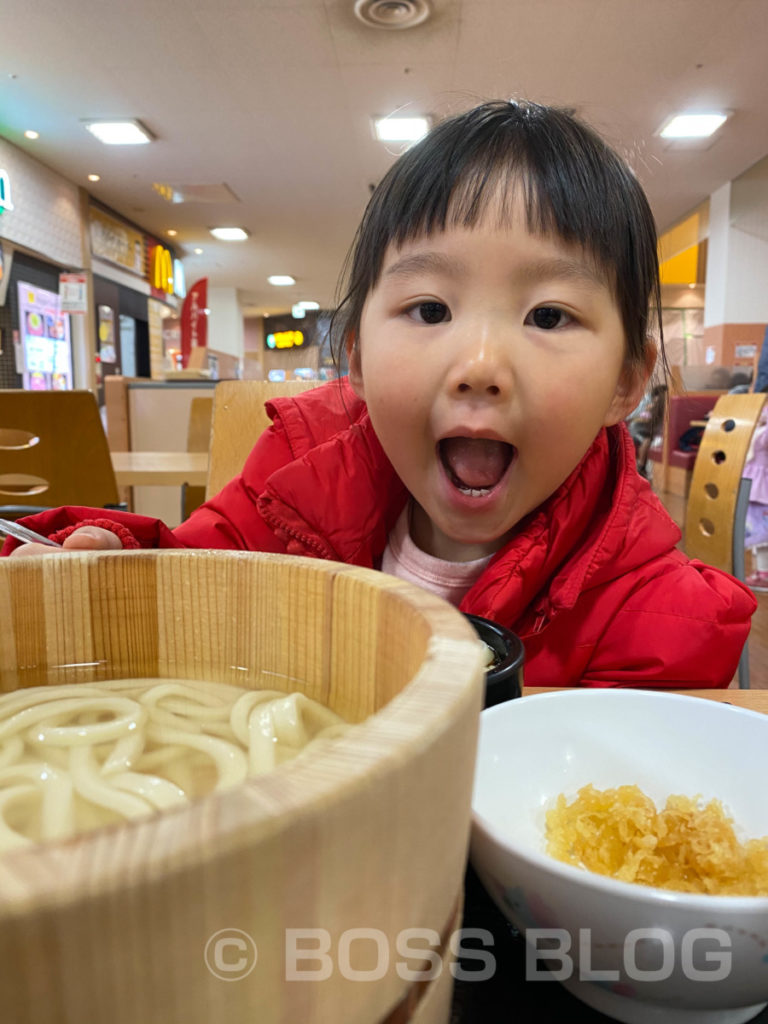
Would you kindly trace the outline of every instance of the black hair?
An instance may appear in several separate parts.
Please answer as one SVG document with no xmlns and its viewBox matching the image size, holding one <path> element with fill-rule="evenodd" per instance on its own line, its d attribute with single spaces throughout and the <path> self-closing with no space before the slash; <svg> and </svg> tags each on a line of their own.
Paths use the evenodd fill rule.
<svg viewBox="0 0 768 1024">
<path fill-rule="evenodd" d="M 347 259 L 348 276 L 346 291 L 331 321 L 331 338 L 338 354 L 349 336 L 357 338 L 365 299 L 378 282 L 386 249 L 453 226 L 471 227 L 479 222 L 491 203 L 501 201 L 501 217 L 506 217 L 516 188 L 522 190 L 530 232 L 558 237 L 567 243 L 580 245 L 589 259 L 606 275 L 620 311 L 630 363 L 641 368 L 646 364 L 647 338 L 655 327 L 664 368 L 657 238 L 653 215 L 642 188 L 629 166 L 596 132 L 565 110 L 527 102 L 492 101 L 441 122 L 395 162 L 372 194 Z"/>
</svg>

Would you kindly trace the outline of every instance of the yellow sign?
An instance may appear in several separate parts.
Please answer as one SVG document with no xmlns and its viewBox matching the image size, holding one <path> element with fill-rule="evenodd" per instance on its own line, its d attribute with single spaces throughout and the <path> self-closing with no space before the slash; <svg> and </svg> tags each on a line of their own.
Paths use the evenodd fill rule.
<svg viewBox="0 0 768 1024">
<path fill-rule="evenodd" d="M 153 189 L 166 200 L 169 202 L 174 202 L 174 191 L 171 186 L 159 183 L 153 183 Z"/>
<path fill-rule="evenodd" d="M 153 288 L 163 291 L 168 294 L 174 294 L 174 283 L 173 262 L 170 252 L 158 243 L 153 250 L 150 261 L 150 282 Z"/>
<path fill-rule="evenodd" d="M 267 335 L 266 340 L 267 347 L 273 349 L 282 349 L 302 346 L 304 342 L 304 336 L 302 332 L 297 330 L 291 330 L 287 331 L 282 331 Z"/>
</svg>

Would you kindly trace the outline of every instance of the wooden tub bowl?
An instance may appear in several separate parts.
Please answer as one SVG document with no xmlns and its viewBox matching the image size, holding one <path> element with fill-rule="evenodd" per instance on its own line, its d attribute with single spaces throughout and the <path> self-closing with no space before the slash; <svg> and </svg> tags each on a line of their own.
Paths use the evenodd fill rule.
<svg viewBox="0 0 768 1024">
<path fill-rule="evenodd" d="M 320 752 L 177 810 L 0 856 L 0 1001 L 2 1020 L 19 1024 L 345 1024 L 441 1024 L 448 1019 L 449 937 L 457 923 L 468 838 L 477 726 L 484 685 L 483 655 L 472 628 L 455 609 L 424 591 L 383 574 L 319 560 L 251 553 L 146 551 L 0 560 L 0 689 L 145 676 L 217 680 L 251 688 L 297 690 L 322 701 L 359 726 Z M 426 980 L 427 957 L 403 956 L 404 943 L 437 951 L 444 963 L 443 976 Z M 404 929 L 418 929 L 427 937 L 409 939 Z"/>
</svg>

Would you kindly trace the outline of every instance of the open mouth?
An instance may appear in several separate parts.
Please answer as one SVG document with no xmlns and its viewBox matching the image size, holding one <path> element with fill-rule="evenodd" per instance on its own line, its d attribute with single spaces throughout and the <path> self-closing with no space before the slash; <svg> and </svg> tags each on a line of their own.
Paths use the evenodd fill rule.
<svg viewBox="0 0 768 1024">
<path fill-rule="evenodd" d="M 488 438 L 451 437 L 442 439 L 438 444 L 439 456 L 449 478 L 456 488 L 464 494 L 473 497 L 482 497 L 490 493 L 501 480 L 515 456 L 516 450 L 514 446 L 505 442 Z"/>
</svg>

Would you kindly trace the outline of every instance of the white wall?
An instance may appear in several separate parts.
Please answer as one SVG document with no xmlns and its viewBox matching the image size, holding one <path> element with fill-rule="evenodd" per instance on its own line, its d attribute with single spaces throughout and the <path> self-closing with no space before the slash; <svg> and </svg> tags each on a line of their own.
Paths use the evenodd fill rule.
<svg viewBox="0 0 768 1024">
<path fill-rule="evenodd" d="M 757 180 L 746 171 L 749 188 L 743 187 L 740 178 L 723 185 L 711 195 L 705 302 L 705 327 L 727 324 L 768 323 L 768 231 L 766 225 L 766 209 L 768 202 L 768 180 L 761 189 Z"/>
<path fill-rule="evenodd" d="M 705 327 L 726 323 L 725 310 L 728 283 L 728 272 L 731 182 L 728 182 L 713 193 L 710 197 L 705 299 L 704 322 Z"/>
<path fill-rule="evenodd" d="M 0 139 L 0 169 L 6 172 L 11 188 L 12 209 L 5 209 L 0 216 L 0 238 L 9 240 L 52 262 L 66 267 L 78 269 L 83 266 L 83 230 L 78 187 L 47 168 L 4 139 Z"/>
<path fill-rule="evenodd" d="M 738 323 L 757 323 L 768 322 L 768 241 L 732 226 L 730 234 L 729 273 L 728 288 L 723 322 Z"/>
<path fill-rule="evenodd" d="M 236 288 L 207 288 L 207 299 L 209 311 L 207 344 L 210 349 L 220 351 L 242 359 L 244 350 L 244 321 L 242 309 Z"/>
</svg>

